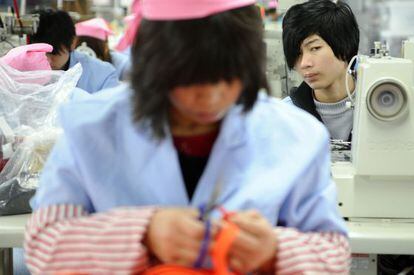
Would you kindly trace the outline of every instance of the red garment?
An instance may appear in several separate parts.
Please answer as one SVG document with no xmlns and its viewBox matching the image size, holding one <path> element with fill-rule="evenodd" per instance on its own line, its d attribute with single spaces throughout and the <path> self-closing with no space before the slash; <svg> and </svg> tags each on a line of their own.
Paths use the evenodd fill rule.
<svg viewBox="0 0 414 275">
<path fill-rule="evenodd" d="M 8 159 L 0 159 L 0 172 L 1 172 L 7 163 L 8 161 Z"/>
<path fill-rule="evenodd" d="M 193 136 L 173 136 L 173 141 L 176 148 L 179 152 L 189 156 L 202 157 L 207 157 L 210 153 L 220 130 L 216 130 L 216 131 L 204 134 Z"/>
</svg>

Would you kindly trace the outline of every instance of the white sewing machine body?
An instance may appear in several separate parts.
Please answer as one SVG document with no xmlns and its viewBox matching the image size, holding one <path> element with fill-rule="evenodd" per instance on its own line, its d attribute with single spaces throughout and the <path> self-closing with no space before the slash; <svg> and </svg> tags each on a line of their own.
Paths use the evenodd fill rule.
<svg viewBox="0 0 414 275">
<path fill-rule="evenodd" d="M 351 154 L 351 162 L 338 162 L 332 164 L 332 174 L 338 188 L 338 205 L 343 216 L 351 220 L 357 218 L 414 219 L 414 66 L 412 60 L 388 57 L 369 57 L 363 56 L 360 61 L 357 73 L 358 77 L 356 91 L 354 125 Z"/>
</svg>

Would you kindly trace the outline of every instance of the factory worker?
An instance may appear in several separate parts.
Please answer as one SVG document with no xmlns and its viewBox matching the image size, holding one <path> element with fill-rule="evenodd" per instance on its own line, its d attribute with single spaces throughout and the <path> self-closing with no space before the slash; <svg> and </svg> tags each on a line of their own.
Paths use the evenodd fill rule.
<svg viewBox="0 0 414 275">
<path fill-rule="evenodd" d="M 292 90 L 290 96 L 284 100 L 291 103 L 308 112 L 326 125 L 332 139 L 351 141 L 353 118 L 353 109 L 349 107 L 347 101 L 350 101 L 347 94 L 345 82 L 348 66 L 352 58 L 357 54 L 359 43 L 359 29 L 354 15 L 350 7 L 342 1 L 335 2 L 328 0 L 315 0 L 292 6 L 287 12 L 283 19 L 283 43 L 285 56 L 289 69 L 294 69 L 305 79 L 298 88 Z M 354 91 L 355 81 L 349 74 L 347 78 L 350 95 Z"/>
<path fill-rule="evenodd" d="M 53 52 L 47 55 L 50 63 L 53 70 L 66 70 L 72 67 L 78 63 L 82 65 L 83 72 L 76 86 L 90 93 L 94 93 L 106 88 L 110 88 L 119 85 L 119 83 L 115 68 L 110 64 L 88 56 L 77 51 L 73 51 L 75 34 L 75 28 L 72 20 L 67 12 L 63 11 L 56 11 L 49 9 L 36 11 L 35 13 L 40 14 L 40 21 L 36 34 L 29 36 L 31 43 L 47 43 L 53 46 Z"/>
<path fill-rule="evenodd" d="M 278 5 L 278 1 L 276 0 L 272 0 L 268 1 L 265 11 L 266 19 L 270 21 L 277 21 L 278 17 L 278 10 L 277 12 Z"/>
<path fill-rule="evenodd" d="M 189 268 L 203 263 L 206 248 L 215 249 L 215 239 L 229 223 L 237 227 L 238 232 L 230 244 L 226 259 L 231 270 L 242 273 L 257 272 L 282 274 L 307 272 L 344 274 L 348 272 L 349 247 L 345 225 L 336 208 L 336 190 L 330 176 L 329 135 L 323 125 L 305 112 L 270 97 L 259 90 L 268 88 L 264 67 L 265 57 L 262 22 L 254 0 L 200 0 L 191 5 L 185 0 L 142 0 L 142 18 L 132 50 L 133 63 L 131 87 L 121 86 L 103 92 L 80 102 L 67 104 L 61 111 L 61 123 L 65 132 L 51 154 L 41 176 L 40 185 L 32 202 L 34 213 L 27 226 L 25 245 L 28 266 L 33 274 L 65 272 L 84 274 L 139 273 L 159 264 L 173 264 Z M 203 206 L 215 196 L 214 202 L 222 207 L 213 210 L 209 219 L 204 218 Z M 218 211 L 223 208 L 233 213 L 222 219 Z"/>
<path fill-rule="evenodd" d="M 130 60 L 130 56 L 119 52 L 113 51 L 109 49 L 108 40 L 108 36 L 113 34 L 107 23 L 104 19 L 100 18 L 95 18 L 75 24 L 77 38 L 76 47 L 81 46 L 79 49 L 82 48 L 82 43 L 89 48 L 92 49 L 97 58 L 110 63 L 115 67 L 119 80 L 125 80 L 129 79 L 129 75 L 131 66 Z"/>
</svg>

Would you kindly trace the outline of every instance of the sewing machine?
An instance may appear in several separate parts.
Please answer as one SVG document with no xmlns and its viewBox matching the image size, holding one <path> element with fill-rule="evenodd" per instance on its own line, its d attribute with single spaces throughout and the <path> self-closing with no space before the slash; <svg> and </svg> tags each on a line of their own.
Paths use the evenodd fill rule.
<svg viewBox="0 0 414 275">
<path fill-rule="evenodd" d="M 364 264 L 358 264 L 362 259 L 353 258 L 354 274 L 376 274 L 375 254 L 414 254 L 414 118 L 414 69 L 413 60 L 390 57 L 377 46 L 372 57 L 364 56 L 360 57 L 357 71 L 356 96 L 354 104 L 354 123 L 351 156 L 351 161 L 332 162 L 332 175 L 338 189 L 338 204 L 341 214 L 348 222 L 353 252 L 364 256 L 362 260 Z"/>
<path fill-rule="evenodd" d="M 408 219 L 414 220 L 414 201 L 412 197 L 414 189 L 414 87 L 413 79 L 414 71 L 413 61 L 407 59 L 393 58 L 388 56 L 368 57 L 364 56 L 360 58 L 357 74 L 357 78 L 353 136 L 351 154 L 351 162 L 333 164 L 333 175 L 339 190 L 338 202 L 342 215 L 350 220 L 367 218 Z"/>
<path fill-rule="evenodd" d="M 34 34 L 37 30 L 39 23 L 39 16 L 35 14 L 27 15 L 23 15 L 18 19 L 14 16 L 10 14 L 4 13 L 6 14 L 0 14 L 0 56 L 2 56 L 8 52 L 12 48 L 26 43 L 25 39 L 22 39 L 24 35 L 30 34 Z"/>
</svg>

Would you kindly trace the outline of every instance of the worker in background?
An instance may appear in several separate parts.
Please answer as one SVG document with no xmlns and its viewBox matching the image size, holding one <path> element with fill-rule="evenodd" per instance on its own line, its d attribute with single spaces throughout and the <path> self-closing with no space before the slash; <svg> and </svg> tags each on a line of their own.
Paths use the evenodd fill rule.
<svg viewBox="0 0 414 275">
<path fill-rule="evenodd" d="M 90 93 L 94 93 L 103 89 L 117 86 L 119 83 L 115 68 L 110 64 L 78 52 L 73 50 L 76 36 L 74 23 L 68 13 L 64 11 L 56 11 L 49 9 L 47 10 L 40 10 L 33 12 L 40 15 L 39 24 L 36 34 L 30 36 L 31 43 L 47 43 L 53 46 L 53 52 L 47 55 L 50 64 L 53 70 L 66 70 L 72 67 L 78 63 L 81 63 L 83 71 L 81 77 L 76 86 Z"/>
<path fill-rule="evenodd" d="M 42 173 L 39 188 L 32 203 L 34 212 L 27 226 L 25 245 L 27 264 L 33 274 L 67 272 L 82 274 L 140 273 L 156 264 L 167 263 L 189 268 L 202 266 L 207 252 L 216 248 L 214 239 L 231 224 L 239 230 L 230 244 L 226 259 L 231 270 L 242 273 L 255 272 L 286 274 L 321 273 L 344 274 L 348 271 L 349 249 L 345 224 L 337 211 L 335 187 L 330 178 L 329 135 L 325 128 L 311 116 L 258 91 L 268 88 L 264 66 L 265 58 L 262 21 L 254 0 L 198 0 L 189 5 L 187 0 L 141 0 L 143 18 L 132 48 L 133 63 L 131 87 L 122 86 L 99 93 L 87 100 L 68 104 L 61 110 L 61 123 L 65 133 L 52 152 Z M 203 206 L 212 199 L 216 203 L 211 217 L 214 221 L 212 226 Z M 221 218 L 219 208 L 233 212 Z"/>
<path fill-rule="evenodd" d="M 84 42 L 86 46 L 92 49 L 95 54 L 97 58 L 110 63 L 114 66 L 117 72 L 118 78 L 121 80 L 125 80 L 129 79 L 130 68 L 131 66 L 130 60 L 130 56 L 119 52 L 113 51 L 109 49 L 108 40 L 108 36 L 113 34 L 107 23 L 104 19 L 100 18 L 95 18 L 86 21 L 80 22 L 75 24 L 76 34 L 77 35 L 76 42 L 76 47 L 80 47 Z"/>
<path fill-rule="evenodd" d="M 325 124 L 329 131 L 332 139 L 351 141 L 353 124 L 353 109 L 347 106 L 348 97 L 345 82 L 345 77 L 352 58 L 357 54 L 359 43 L 359 29 L 353 13 L 350 7 L 342 1 L 335 2 L 328 0 L 315 0 L 293 6 L 288 10 L 283 20 L 283 42 L 285 56 L 290 69 L 295 69 L 304 78 L 304 82 L 296 89 L 285 100 L 307 111 Z M 378 274 L 396 274 L 405 268 L 411 267 L 414 259 L 414 255 L 378 255 Z M 348 87 L 352 93 L 355 88 L 355 79 L 350 74 L 348 78 Z"/>
<path fill-rule="evenodd" d="M 272 21 L 277 21 L 279 16 L 278 13 L 278 1 L 276 0 L 272 0 L 268 1 L 265 11 L 265 15 L 267 19 L 267 20 Z"/>
<path fill-rule="evenodd" d="M 315 0 L 292 6 L 287 12 L 283 19 L 283 42 L 284 52 L 288 67 L 295 70 L 303 77 L 304 81 L 297 89 L 293 89 L 285 101 L 292 103 L 308 112 L 326 125 L 332 139 L 337 139 L 347 141 L 351 140 L 353 124 L 353 109 L 347 105 L 348 97 L 345 82 L 349 63 L 353 57 L 357 55 L 359 43 L 359 29 L 354 15 L 349 6 L 341 1 L 335 3 L 330 0 Z M 350 93 L 354 93 L 355 81 L 352 76 L 347 77 Z"/>
</svg>

